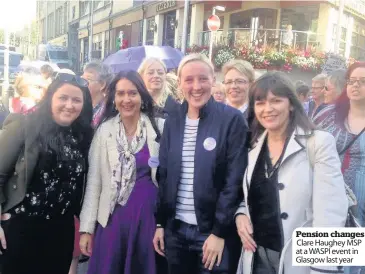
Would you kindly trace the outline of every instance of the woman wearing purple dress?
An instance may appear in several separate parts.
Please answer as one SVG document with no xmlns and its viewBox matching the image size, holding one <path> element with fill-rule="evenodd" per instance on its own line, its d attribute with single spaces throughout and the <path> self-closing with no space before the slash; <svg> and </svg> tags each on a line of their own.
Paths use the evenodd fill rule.
<svg viewBox="0 0 365 274">
<path fill-rule="evenodd" d="M 104 117 L 94 136 L 89 155 L 90 165 L 84 202 L 80 218 L 80 248 L 83 254 L 91 257 L 88 270 L 88 274 L 156 274 L 155 253 L 152 242 L 155 228 L 154 210 L 157 194 L 156 170 L 158 165 L 159 141 L 164 120 L 154 118 L 153 101 L 140 77 L 136 72 L 130 71 L 118 74 L 111 84 L 106 106 Z M 94 240 L 90 235 L 94 233 Z"/>
</svg>

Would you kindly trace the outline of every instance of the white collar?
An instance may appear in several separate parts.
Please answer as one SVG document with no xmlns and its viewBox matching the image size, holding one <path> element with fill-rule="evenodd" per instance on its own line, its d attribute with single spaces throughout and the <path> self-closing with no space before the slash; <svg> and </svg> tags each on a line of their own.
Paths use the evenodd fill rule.
<svg viewBox="0 0 365 274">
<path fill-rule="evenodd" d="M 248 104 L 247 103 L 243 104 L 241 107 L 237 108 L 243 113 L 248 109 Z"/>
</svg>

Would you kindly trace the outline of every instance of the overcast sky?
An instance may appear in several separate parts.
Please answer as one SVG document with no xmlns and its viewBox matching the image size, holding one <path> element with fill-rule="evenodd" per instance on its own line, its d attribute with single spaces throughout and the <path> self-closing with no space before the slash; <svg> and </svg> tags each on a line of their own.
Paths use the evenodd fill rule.
<svg viewBox="0 0 365 274">
<path fill-rule="evenodd" d="M 0 0 L 0 28 L 8 27 L 10 31 L 21 30 L 25 24 L 27 24 L 36 18 L 36 0 Z"/>
</svg>

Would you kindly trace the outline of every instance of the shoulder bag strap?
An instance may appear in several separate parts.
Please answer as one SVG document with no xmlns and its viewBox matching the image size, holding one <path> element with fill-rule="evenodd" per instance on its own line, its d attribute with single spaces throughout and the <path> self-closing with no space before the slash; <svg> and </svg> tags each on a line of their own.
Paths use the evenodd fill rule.
<svg viewBox="0 0 365 274">
<path fill-rule="evenodd" d="M 339 151 L 339 155 L 341 155 L 345 153 L 354 143 L 362 134 L 365 130 L 365 127 L 364 127 L 361 132 L 354 137 L 345 147 L 343 150 L 342 149 L 340 153 Z"/>
</svg>

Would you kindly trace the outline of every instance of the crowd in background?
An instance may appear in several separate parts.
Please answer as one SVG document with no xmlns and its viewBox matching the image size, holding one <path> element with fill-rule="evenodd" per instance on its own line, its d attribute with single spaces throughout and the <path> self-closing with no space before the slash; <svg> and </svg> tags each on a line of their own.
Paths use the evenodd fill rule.
<svg viewBox="0 0 365 274">
<path fill-rule="evenodd" d="M 101 274 L 123 273 L 127 274 L 144 273 L 148 274 L 227 273 L 247 274 L 288 273 L 365 273 L 365 269 L 358 267 L 296 267 L 292 265 L 291 236 L 294 229 L 303 226 L 326 227 L 365 226 L 365 63 L 354 63 L 346 71 L 340 70 L 315 76 L 310 86 L 301 81 L 294 83 L 282 72 L 268 72 L 256 80 L 253 66 L 245 60 L 232 60 L 223 66 L 223 83 L 217 82 L 213 65 L 203 55 L 193 54 L 183 58 L 176 73 L 168 72 L 163 61 L 155 58 L 146 58 L 138 70 L 113 74 L 111 68 L 99 62 L 92 62 L 86 65 L 81 76 L 65 69 L 55 72 L 46 64 L 40 71 L 26 70 L 17 75 L 9 110 L 0 105 L 0 122 L 4 122 L 0 135 L 0 198 L 2 219 L 0 229 L 3 274 L 48 273 L 75 274 L 80 257 L 89 257 L 88 273 Z"/>
</svg>

